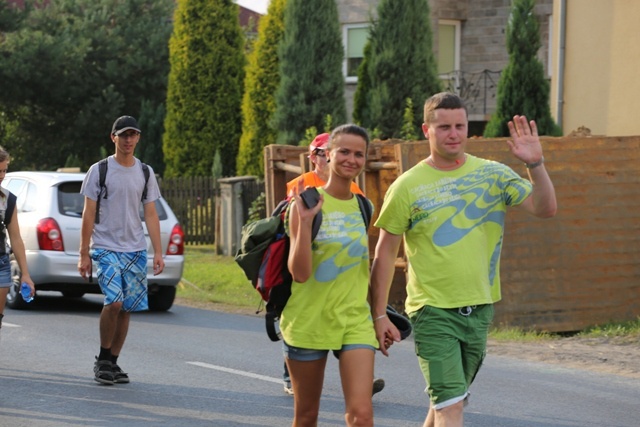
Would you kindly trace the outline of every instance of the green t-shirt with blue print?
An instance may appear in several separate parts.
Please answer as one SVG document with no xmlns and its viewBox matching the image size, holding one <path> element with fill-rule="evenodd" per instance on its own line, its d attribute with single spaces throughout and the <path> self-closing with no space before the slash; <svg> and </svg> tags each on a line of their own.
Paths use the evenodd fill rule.
<svg viewBox="0 0 640 427">
<path fill-rule="evenodd" d="M 408 264 L 407 298 L 405 308 L 408 313 L 415 311 L 425 305 L 447 308 L 452 308 L 498 302 L 501 296 L 499 271 L 506 207 L 520 205 L 532 192 L 532 184 L 517 174 L 510 168 L 500 163 L 467 155 L 467 160 L 461 167 L 453 171 L 438 171 L 423 161 L 403 174 L 389 187 L 376 226 L 396 235 L 404 234 L 405 248 Z"/>
<path fill-rule="evenodd" d="M 378 347 L 367 299 L 369 279 L 369 254 L 367 233 L 356 196 L 349 200 L 339 200 L 328 195 L 321 187 L 317 189 L 325 197 L 322 209 L 322 221 L 318 234 L 313 242 L 312 260 L 313 268 L 313 275 L 304 283 L 292 282 L 292 293 L 281 316 L 280 327 L 285 341 L 288 345 L 309 349 L 336 350 L 347 344 L 365 344 Z"/>
</svg>

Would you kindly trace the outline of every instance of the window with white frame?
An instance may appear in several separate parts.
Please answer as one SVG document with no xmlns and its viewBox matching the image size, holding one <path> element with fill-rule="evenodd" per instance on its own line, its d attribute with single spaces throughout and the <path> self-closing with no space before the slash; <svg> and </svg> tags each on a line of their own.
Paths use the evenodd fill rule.
<svg viewBox="0 0 640 427">
<path fill-rule="evenodd" d="M 446 20 L 440 20 L 438 24 L 438 72 L 444 83 L 450 85 L 450 89 L 457 91 L 458 72 L 460 69 L 460 30 L 461 28 L 460 21 Z"/>
<path fill-rule="evenodd" d="M 345 49 L 345 59 L 343 65 L 343 73 L 347 82 L 357 82 L 357 77 L 358 69 L 364 58 L 364 48 L 367 41 L 369 30 L 369 24 L 346 24 L 343 28 L 343 41 Z"/>
</svg>

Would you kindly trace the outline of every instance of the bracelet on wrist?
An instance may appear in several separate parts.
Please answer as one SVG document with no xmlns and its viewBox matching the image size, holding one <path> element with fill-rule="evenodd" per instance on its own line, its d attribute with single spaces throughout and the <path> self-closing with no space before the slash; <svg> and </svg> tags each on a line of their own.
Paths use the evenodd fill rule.
<svg viewBox="0 0 640 427">
<path fill-rule="evenodd" d="M 537 167 L 543 164 L 544 162 L 544 156 L 542 156 L 539 160 L 533 163 L 525 163 L 525 167 L 528 169 L 532 169 Z"/>
<path fill-rule="evenodd" d="M 373 319 L 373 322 L 377 322 L 376 321 L 384 318 L 388 316 L 385 314 L 382 315 L 377 317 Z"/>
</svg>

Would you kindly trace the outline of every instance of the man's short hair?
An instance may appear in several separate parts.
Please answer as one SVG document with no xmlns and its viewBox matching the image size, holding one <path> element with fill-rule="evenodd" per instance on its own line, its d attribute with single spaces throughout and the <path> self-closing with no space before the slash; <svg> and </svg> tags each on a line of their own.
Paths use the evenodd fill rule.
<svg viewBox="0 0 640 427">
<path fill-rule="evenodd" d="M 424 108 L 424 123 L 428 124 L 433 118 L 435 110 L 440 109 L 464 109 L 467 116 L 468 116 L 467 108 L 463 100 L 458 95 L 448 92 L 441 92 L 432 96 L 425 101 Z"/>
</svg>

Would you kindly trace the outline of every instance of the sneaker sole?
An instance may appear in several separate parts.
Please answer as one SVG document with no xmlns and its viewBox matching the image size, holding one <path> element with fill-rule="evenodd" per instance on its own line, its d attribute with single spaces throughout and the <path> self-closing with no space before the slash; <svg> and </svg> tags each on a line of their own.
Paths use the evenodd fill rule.
<svg viewBox="0 0 640 427">
<path fill-rule="evenodd" d="M 94 376 L 94 380 L 99 383 L 106 385 L 112 385 L 115 383 L 113 382 L 115 381 L 106 379 L 95 377 Z"/>
<path fill-rule="evenodd" d="M 372 395 L 374 395 L 380 392 L 384 389 L 385 385 L 385 383 L 383 379 L 376 379 L 375 381 L 374 379 L 373 386 Z"/>
<path fill-rule="evenodd" d="M 130 382 L 129 378 L 116 378 L 118 379 L 114 379 L 114 383 L 117 384 L 126 384 L 130 383 Z"/>
</svg>

